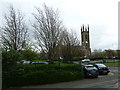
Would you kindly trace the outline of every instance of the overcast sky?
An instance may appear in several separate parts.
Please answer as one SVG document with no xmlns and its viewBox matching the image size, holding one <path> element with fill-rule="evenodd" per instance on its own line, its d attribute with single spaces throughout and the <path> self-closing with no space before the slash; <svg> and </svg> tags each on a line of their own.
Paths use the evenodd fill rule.
<svg viewBox="0 0 120 90">
<path fill-rule="evenodd" d="M 97 49 L 103 49 L 101 50 L 108 49 L 118 49 L 118 1 L 120 0 L 0 0 L 0 21 L 1 19 L 0 25 L 2 25 L 4 20 L 3 21 L 3 16 L 6 12 L 8 8 L 9 4 L 12 4 L 15 9 L 19 9 L 20 10 L 26 15 L 27 19 L 32 20 L 32 16 L 31 13 L 35 12 L 35 6 L 37 7 L 41 7 L 43 3 L 46 3 L 47 6 L 51 6 L 55 9 L 57 9 L 58 8 L 60 12 L 60 16 L 63 21 L 64 25 L 69 28 L 72 28 L 77 34 L 79 39 L 80 38 L 81 40 L 81 33 L 80 29 L 82 25 L 83 24 L 87 26 L 89 23 L 90 29 L 90 42 L 91 48 L 92 50 Z M 30 25 L 30 23 L 27 24 Z"/>
</svg>

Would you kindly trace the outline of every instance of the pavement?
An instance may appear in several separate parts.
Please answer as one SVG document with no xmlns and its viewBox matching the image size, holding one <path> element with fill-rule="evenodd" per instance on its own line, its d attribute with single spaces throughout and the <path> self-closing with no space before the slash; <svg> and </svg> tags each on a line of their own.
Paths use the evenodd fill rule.
<svg viewBox="0 0 120 90">
<path fill-rule="evenodd" d="M 0 54 L 0 90 L 2 89 L 2 60 L 1 51 Z"/>
<path fill-rule="evenodd" d="M 118 82 L 112 87 L 114 88 L 118 88 Z"/>
</svg>

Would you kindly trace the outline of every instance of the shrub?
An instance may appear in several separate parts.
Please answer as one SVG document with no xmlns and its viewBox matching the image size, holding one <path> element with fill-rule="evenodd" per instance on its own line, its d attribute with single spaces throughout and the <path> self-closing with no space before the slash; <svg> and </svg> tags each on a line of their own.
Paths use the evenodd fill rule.
<svg viewBox="0 0 120 90">
<path fill-rule="evenodd" d="M 32 64 L 34 65 L 30 64 L 32 65 L 20 65 L 8 73 L 6 73 L 3 79 L 3 88 L 9 87 L 14 86 L 12 87 L 17 86 L 31 85 L 44 84 L 53 83 L 62 82 L 75 80 L 82 79 L 83 77 L 83 73 L 79 65 L 71 64 L 60 65 L 62 66 L 60 67 L 56 64 L 41 65 L 37 64 L 39 65 Z"/>
<path fill-rule="evenodd" d="M 81 57 L 77 56 L 79 57 L 74 57 L 73 60 L 75 61 L 79 61 L 84 59 L 84 57 Z"/>
<path fill-rule="evenodd" d="M 20 58 L 21 54 L 17 51 L 12 50 L 10 51 L 3 51 L 2 54 L 2 70 L 4 71 L 8 71 L 16 66 L 18 64 L 16 62 L 20 60 Z"/>
<path fill-rule="evenodd" d="M 21 52 L 23 57 L 23 59 L 30 60 L 34 60 L 38 59 L 40 55 L 38 53 L 31 49 L 27 49 L 25 50 L 24 50 Z"/>
<path fill-rule="evenodd" d="M 81 79 L 83 78 L 83 76 L 82 72 L 78 72 L 78 71 L 73 72 L 61 70 L 51 70 L 47 71 L 41 71 L 33 72 L 26 74 L 22 76 L 19 76 L 12 78 L 11 86 L 18 86 L 31 85 L 44 84 L 53 83 L 62 82 L 74 80 Z"/>
<path fill-rule="evenodd" d="M 3 87 L 6 88 L 4 87 L 19 86 L 31 85 L 44 84 L 52 83 L 63 82 L 75 80 L 82 79 L 83 77 L 83 73 L 80 68 L 79 65 L 73 65 L 63 66 L 60 68 L 56 65 L 40 65 L 36 66 L 36 68 L 34 68 L 33 67 L 35 66 L 31 65 L 33 66 L 29 65 L 22 65 L 25 67 L 18 66 L 20 67 L 16 68 L 16 71 L 10 71 L 12 72 L 8 75 L 7 73 L 7 75 L 3 80 Z M 30 72 L 30 69 L 32 69 L 32 67 L 34 69 L 32 70 Z M 15 72 L 17 73 L 14 73 Z"/>
</svg>

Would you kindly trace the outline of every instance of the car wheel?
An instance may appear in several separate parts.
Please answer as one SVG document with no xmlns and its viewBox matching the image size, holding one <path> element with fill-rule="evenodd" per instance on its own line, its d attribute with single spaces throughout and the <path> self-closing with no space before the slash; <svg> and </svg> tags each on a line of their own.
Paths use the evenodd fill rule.
<svg viewBox="0 0 120 90">
<path fill-rule="evenodd" d="M 108 75 L 108 73 L 104 74 L 107 75 Z"/>
<path fill-rule="evenodd" d="M 95 76 L 95 78 L 98 78 L 98 76 Z"/>
</svg>

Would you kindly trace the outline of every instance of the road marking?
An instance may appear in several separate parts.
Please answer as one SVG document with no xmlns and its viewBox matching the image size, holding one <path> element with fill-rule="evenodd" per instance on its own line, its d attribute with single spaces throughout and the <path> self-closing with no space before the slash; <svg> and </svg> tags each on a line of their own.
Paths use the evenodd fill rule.
<svg viewBox="0 0 120 90">
<path fill-rule="evenodd" d="M 117 82 L 119 80 L 118 79 L 107 81 L 102 82 L 89 84 L 80 86 L 76 86 L 72 88 L 87 88 L 92 87 L 98 85 L 104 84 L 105 86 L 106 83 L 113 82 Z M 104 88 L 104 87 L 103 86 L 103 88 Z"/>
</svg>

